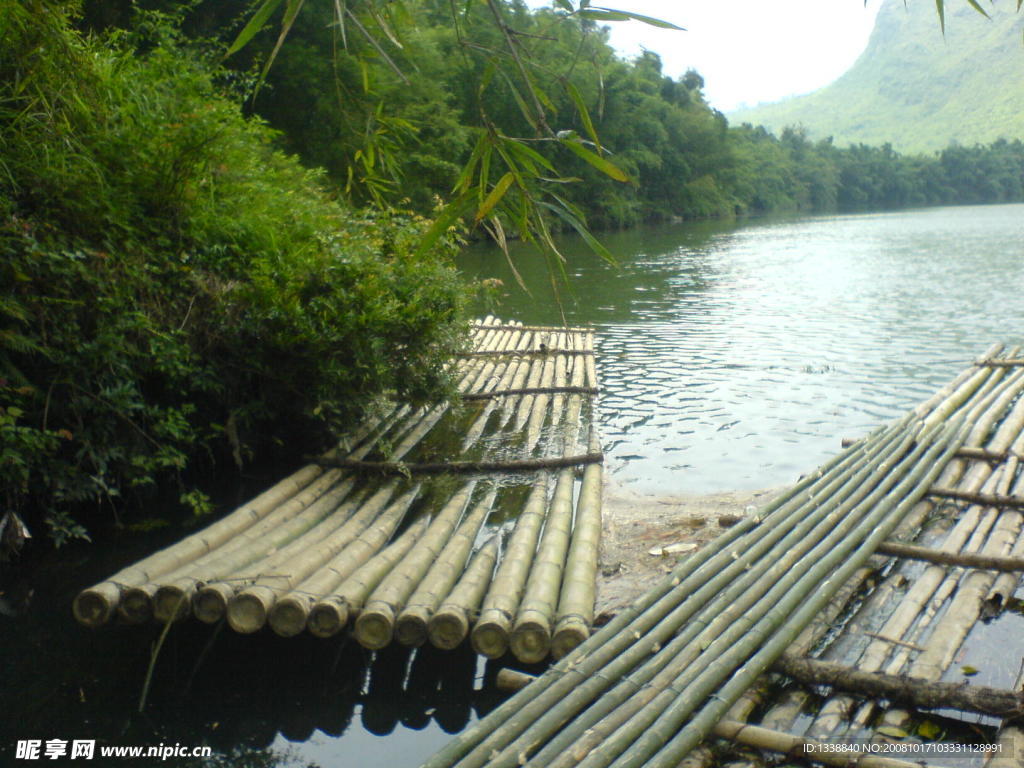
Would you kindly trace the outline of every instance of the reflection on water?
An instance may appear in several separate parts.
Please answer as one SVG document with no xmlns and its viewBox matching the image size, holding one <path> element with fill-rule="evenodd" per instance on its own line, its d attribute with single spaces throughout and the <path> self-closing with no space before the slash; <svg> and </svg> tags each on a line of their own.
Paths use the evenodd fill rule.
<svg viewBox="0 0 1024 768">
<path fill-rule="evenodd" d="M 412 768 L 500 701 L 493 684 L 494 667 L 482 663 L 468 647 L 450 654 L 427 648 L 413 652 L 400 646 L 374 654 L 341 637 L 323 641 L 307 635 L 284 640 L 267 631 L 251 637 L 189 621 L 171 629 L 158 658 L 145 712 L 136 712 L 158 627 L 107 627 L 92 632 L 73 623 L 70 602 L 77 590 L 166 542 L 167 533 L 120 544 L 70 547 L 36 565 L 29 580 L 1 585 L 21 615 L 0 618 L 0 766 L 14 765 L 17 739 L 95 740 L 99 745 L 212 746 L 215 755 L 208 759 L 117 759 L 117 765 L 246 768 L 305 768 L 312 765 L 343 768 Z M 45 761 L 49 765 L 77 765 L 81 760 Z"/>
<path fill-rule="evenodd" d="M 1018 343 L 1024 340 L 1024 205 L 955 208 L 758 223 L 738 228 L 722 224 L 682 225 L 610 235 L 605 240 L 620 262 L 617 267 L 605 264 L 569 239 L 564 244 L 571 294 L 555 300 L 544 263 L 523 248 L 515 260 L 531 292 L 519 291 L 502 257 L 491 248 L 477 247 L 465 256 L 462 267 L 471 275 L 502 278 L 507 294 L 497 313 L 535 323 L 559 323 L 563 314 L 570 323 L 593 324 L 599 333 L 602 427 L 613 479 L 647 493 L 696 493 L 763 487 L 790 482 L 837 450 L 842 437 L 857 436 L 930 395 L 993 342 Z"/>
</svg>

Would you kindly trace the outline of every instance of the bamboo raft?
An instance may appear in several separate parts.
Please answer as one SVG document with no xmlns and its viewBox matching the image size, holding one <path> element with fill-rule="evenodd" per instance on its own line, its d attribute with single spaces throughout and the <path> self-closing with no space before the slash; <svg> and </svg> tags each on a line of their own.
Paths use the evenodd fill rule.
<svg viewBox="0 0 1024 768">
<path fill-rule="evenodd" d="M 809 761 L 872 768 L 906 768 L 923 764 L 919 758 L 897 759 L 858 749 L 830 752 L 819 739 L 835 741 L 851 734 L 886 739 L 908 727 L 908 707 L 952 707 L 1004 719 L 996 740 L 1003 752 L 989 763 L 995 768 L 1024 765 L 1023 697 L 1020 678 L 1003 690 L 938 682 L 953 663 L 966 635 L 987 607 L 1005 605 L 1019 588 L 1024 547 L 1024 479 L 1019 468 L 1024 449 L 1024 362 L 1015 349 L 1003 357 L 996 346 L 949 385 L 901 419 L 870 434 L 746 518 L 705 549 L 681 559 L 670 574 L 538 678 L 458 736 L 424 764 L 424 768 L 569 768 L 706 767 L 715 763 L 714 740 L 795 756 L 818 747 Z M 832 697 L 816 710 L 810 727 L 800 723 L 812 689 L 792 685 L 783 697 L 770 702 L 769 685 L 780 677 L 833 688 Z M 763 764 L 759 755 L 727 753 L 732 765 L 744 768 Z M 868 636 L 862 628 L 868 617 L 883 617 Z M 854 666 L 824 662 L 831 650 Z M 854 597 L 860 609 L 843 614 Z M 769 706 L 758 725 L 748 721 Z M 1009 654 L 1024 655 L 1024 643 Z"/>
<path fill-rule="evenodd" d="M 594 595 L 601 520 L 602 457 L 595 418 L 597 383 L 593 333 L 585 329 L 530 327 L 488 318 L 472 326 L 472 348 L 454 363 L 461 400 L 419 410 L 396 404 L 334 449 L 208 527 L 80 592 L 72 606 L 77 621 L 93 628 L 114 620 L 131 623 L 170 622 L 192 616 L 208 624 L 225 620 L 238 633 L 253 633 L 268 625 L 276 634 L 287 637 L 306 632 L 325 638 L 349 630 L 364 647 L 377 650 L 392 643 L 453 649 L 469 636 L 477 652 L 495 658 L 510 649 L 524 663 L 566 654 L 589 636 L 594 617 Z"/>
</svg>

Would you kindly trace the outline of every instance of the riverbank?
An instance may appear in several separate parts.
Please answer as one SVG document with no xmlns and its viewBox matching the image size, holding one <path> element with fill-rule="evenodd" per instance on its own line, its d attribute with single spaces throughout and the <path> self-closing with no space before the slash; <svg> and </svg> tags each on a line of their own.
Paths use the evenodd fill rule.
<svg viewBox="0 0 1024 768">
<path fill-rule="evenodd" d="M 603 503 L 602 546 L 599 567 L 597 606 L 598 623 L 602 623 L 651 587 L 659 578 L 672 569 L 680 557 L 699 550 L 754 509 L 778 495 L 785 488 L 777 487 L 753 491 L 733 491 L 699 495 L 647 495 L 616 485 L 605 487 Z"/>
</svg>

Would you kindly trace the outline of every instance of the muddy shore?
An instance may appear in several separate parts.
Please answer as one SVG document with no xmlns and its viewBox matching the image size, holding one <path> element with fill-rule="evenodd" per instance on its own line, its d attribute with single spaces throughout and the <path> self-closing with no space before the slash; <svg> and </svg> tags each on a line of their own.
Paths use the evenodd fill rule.
<svg viewBox="0 0 1024 768">
<path fill-rule="evenodd" d="M 680 558 L 699 550 L 729 527 L 783 490 L 779 488 L 700 495 L 653 496 L 639 494 L 620 487 L 606 487 L 603 502 L 602 545 L 598 577 L 597 614 L 600 619 L 612 615 L 645 591 L 674 566 Z"/>
</svg>

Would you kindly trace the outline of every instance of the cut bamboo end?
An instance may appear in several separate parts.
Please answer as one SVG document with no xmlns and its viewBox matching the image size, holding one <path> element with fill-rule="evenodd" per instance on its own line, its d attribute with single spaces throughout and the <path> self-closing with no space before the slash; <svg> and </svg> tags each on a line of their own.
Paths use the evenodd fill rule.
<svg viewBox="0 0 1024 768">
<path fill-rule="evenodd" d="M 310 611 L 307 621 L 307 628 L 315 637 L 326 638 L 331 637 L 340 632 L 345 626 L 349 617 L 349 609 L 343 602 L 330 600 L 317 603 Z"/>
<path fill-rule="evenodd" d="M 176 585 L 162 585 L 156 591 L 153 598 L 153 618 L 162 624 L 172 619 L 176 621 L 187 617 L 190 609 L 189 600 L 191 596 L 188 590 Z"/>
<path fill-rule="evenodd" d="M 259 587 L 253 587 L 233 597 L 227 605 L 226 612 L 229 625 L 236 631 L 242 634 L 251 634 L 258 631 L 266 624 L 268 615 L 274 600 L 274 596 L 271 590 Z"/>
<path fill-rule="evenodd" d="M 222 583 L 208 585 L 199 590 L 193 599 L 192 609 L 195 616 L 205 623 L 216 623 L 225 615 L 229 601 L 235 590 L 229 585 Z"/>
<path fill-rule="evenodd" d="M 310 599 L 305 599 L 292 595 L 278 600 L 270 610 L 267 621 L 276 634 L 283 637 L 292 637 L 301 633 L 306 627 L 310 609 Z"/>
<path fill-rule="evenodd" d="M 477 623 L 470 634 L 471 645 L 478 654 L 494 659 L 499 658 L 507 652 L 510 640 L 509 633 L 509 621 L 499 619 L 482 621 Z"/>
<path fill-rule="evenodd" d="M 551 654 L 556 660 L 562 658 L 584 642 L 588 638 L 590 633 L 586 624 L 581 620 L 564 621 L 556 630 L 551 641 Z"/>
<path fill-rule="evenodd" d="M 120 618 L 130 624 L 142 624 L 152 619 L 154 614 L 153 599 L 158 586 L 151 584 L 127 588 L 123 593 L 121 601 L 117 608 L 117 612 Z"/>
<path fill-rule="evenodd" d="M 399 643 L 408 647 L 419 647 L 425 644 L 428 638 L 428 622 L 432 612 L 424 605 L 414 605 L 404 609 L 395 625 L 394 634 Z"/>
<path fill-rule="evenodd" d="M 435 647 L 442 650 L 451 650 L 459 646 L 465 639 L 469 632 L 469 622 L 464 610 L 456 606 L 444 606 L 431 617 L 427 626 L 427 631 L 430 642 Z"/>
<path fill-rule="evenodd" d="M 355 623 L 354 635 L 357 641 L 364 647 L 371 650 L 378 650 L 387 646 L 391 641 L 394 635 L 395 618 L 393 609 L 389 605 L 376 601 L 367 606 L 360 614 Z"/>
<path fill-rule="evenodd" d="M 538 663 L 546 658 L 551 650 L 551 632 L 550 625 L 542 618 L 533 619 L 525 618 L 518 622 L 510 638 L 509 644 L 513 654 L 520 661 L 524 663 Z"/>
<path fill-rule="evenodd" d="M 73 614 L 77 621 L 83 625 L 91 627 L 98 627 L 108 623 L 121 600 L 121 588 L 112 582 L 104 582 L 93 587 L 81 591 L 75 598 L 72 605 Z"/>
</svg>

